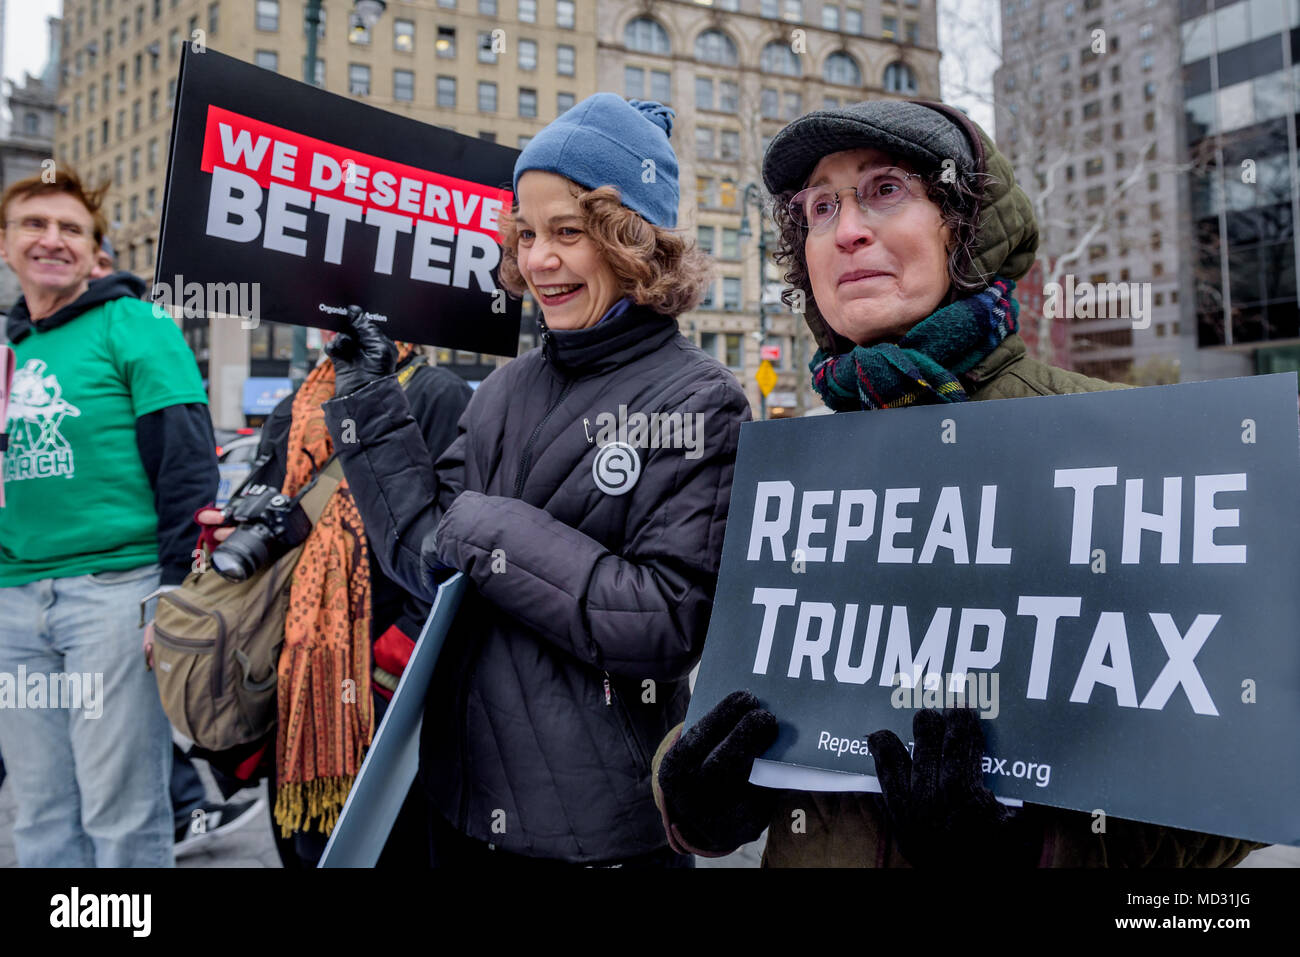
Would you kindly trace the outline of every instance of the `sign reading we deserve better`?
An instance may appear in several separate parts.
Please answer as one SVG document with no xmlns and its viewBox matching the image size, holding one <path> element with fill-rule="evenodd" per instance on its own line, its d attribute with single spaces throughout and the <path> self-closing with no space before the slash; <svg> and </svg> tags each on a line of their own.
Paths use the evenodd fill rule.
<svg viewBox="0 0 1300 957">
<path fill-rule="evenodd" d="M 1272 843 L 1300 844 L 1300 461 L 1295 374 L 1152 388 L 759 422 L 742 429 L 715 606 L 687 725 L 735 689 L 749 688 L 780 721 L 779 738 L 752 780 L 789 786 L 805 768 L 824 790 L 878 790 L 866 737 L 887 728 L 909 743 L 915 709 L 967 703 L 985 716 L 985 783 L 1001 797 Z"/>
<path fill-rule="evenodd" d="M 498 287 L 499 217 L 512 203 L 510 188 L 517 151 L 396 115 L 279 75 L 210 50 L 184 51 L 172 136 L 154 299 L 190 315 L 218 314 L 337 329 L 349 303 L 361 304 L 392 338 L 505 356 L 517 352 L 520 304 Z"/>
</svg>

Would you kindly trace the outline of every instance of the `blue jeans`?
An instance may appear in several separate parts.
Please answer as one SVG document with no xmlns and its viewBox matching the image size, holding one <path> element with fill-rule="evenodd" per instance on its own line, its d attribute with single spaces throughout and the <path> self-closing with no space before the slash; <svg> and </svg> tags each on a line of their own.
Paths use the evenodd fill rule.
<svg viewBox="0 0 1300 957">
<path fill-rule="evenodd" d="M 158 587 L 160 570 L 157 564 L 126 570 L 48 579 L 0 589 L 0 680 L 22 699 L 20 707 L 0 693 L 0 747 L 17 803 L 14 840 L 20 866 L 98 867 L 173 866 L 174 827 L 169 787 L 172 740 L 153 675 L 144 666 L 138 602 Z M 75 683 L 86 691 L 79 701 L 69 687 Z M 20 675 L 26 675 L 25 686 L 14 687 Z M 38 697 L 33 691 L 45 685 L 45 693 Z"/>
</svg>

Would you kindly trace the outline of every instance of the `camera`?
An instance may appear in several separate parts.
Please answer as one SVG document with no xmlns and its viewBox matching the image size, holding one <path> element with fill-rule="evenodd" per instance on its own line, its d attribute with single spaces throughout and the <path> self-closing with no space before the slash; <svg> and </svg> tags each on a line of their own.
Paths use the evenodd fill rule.
<svg viewBox="0 0 1300 957">
<path fill-rule="evenodd" d="M 233 582 L 244 581 L 304 541 L 312 529 L 312 523 L 296 497 L 285 495 L 277 488 L 263 484 L 251 484 L 241 489 L 222 512 L 225 523 L 236 525 L 235 531 L 211 554 L 213 568 L 224 578 Z"/>
</svg>

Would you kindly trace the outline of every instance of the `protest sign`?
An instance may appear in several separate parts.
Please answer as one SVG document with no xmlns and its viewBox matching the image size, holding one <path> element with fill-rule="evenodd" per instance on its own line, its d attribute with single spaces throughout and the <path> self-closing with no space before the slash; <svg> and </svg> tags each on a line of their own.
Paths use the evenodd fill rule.
<svg viewBox="0 0 1300 957">
<path fill-rule="evenodd" d="M 173 125 L 154 299 L 179 314 L 239 316 L 247 329 L 261 319 L 340 330 L 348 304 L 360 304 L 391 338 L 500 355 L 515 355 L 521 305 L 497 285 L 499 215 L 512 205 L 510 187 L 517 151 L 377 109 L 217 53 L 186 50 L 182 61 Z"/>
<path fill-rule="evenodd" d="M 467 580 L 458 571 L 440 586 L 426 622 L 343 807 L 318 866 L 322 868 L 351 867 L 374 867 L 418 771 L 420 734 L 426 692 L 449 629 L 460 606 Z"/>
<path fill-rule="evenodd" d="M 779 720 L 779 737 L 750 780 L 772 786 L 878 791 L 866 738 L 886 728 L 908 743 L 917 708 L 964 704 L 978 708 L 986 741 L 985 783 L 1000 797 L 1269 842 L 1300 844 L 1300 591 L 1300 459 L 1294 374 L 1153 388 L 891 410 L 749 424 L 742 430 L 717 594 L 688 726 L 731 691 L 748 687 Z"/>
</svg>

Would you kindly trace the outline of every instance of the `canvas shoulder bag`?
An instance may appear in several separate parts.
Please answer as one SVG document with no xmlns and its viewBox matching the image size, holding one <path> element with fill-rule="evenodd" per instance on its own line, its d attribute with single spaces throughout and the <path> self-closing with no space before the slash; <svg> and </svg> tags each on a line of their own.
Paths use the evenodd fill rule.
<svg viewBox="0 0 1300 957">
<path fill-rule="evenodd" d="M 205 553 L 201 571 L 191 572 L 180 587 L 159 596 L 154 622 L 154 669 L 164 710 L 172 724 L 201 748 L 219 752 L 259 739 L 269 732 L 277 720 L 276 695 L 278 657 L 283 644 L 291 581 L 303 547 L 301 543 L 244 581 L 231 583 L 210 566 Z M 333 456 L 299 497 L 299 503 L 314 526 L 343 476 L 339 461 Z"/>
</svg>

